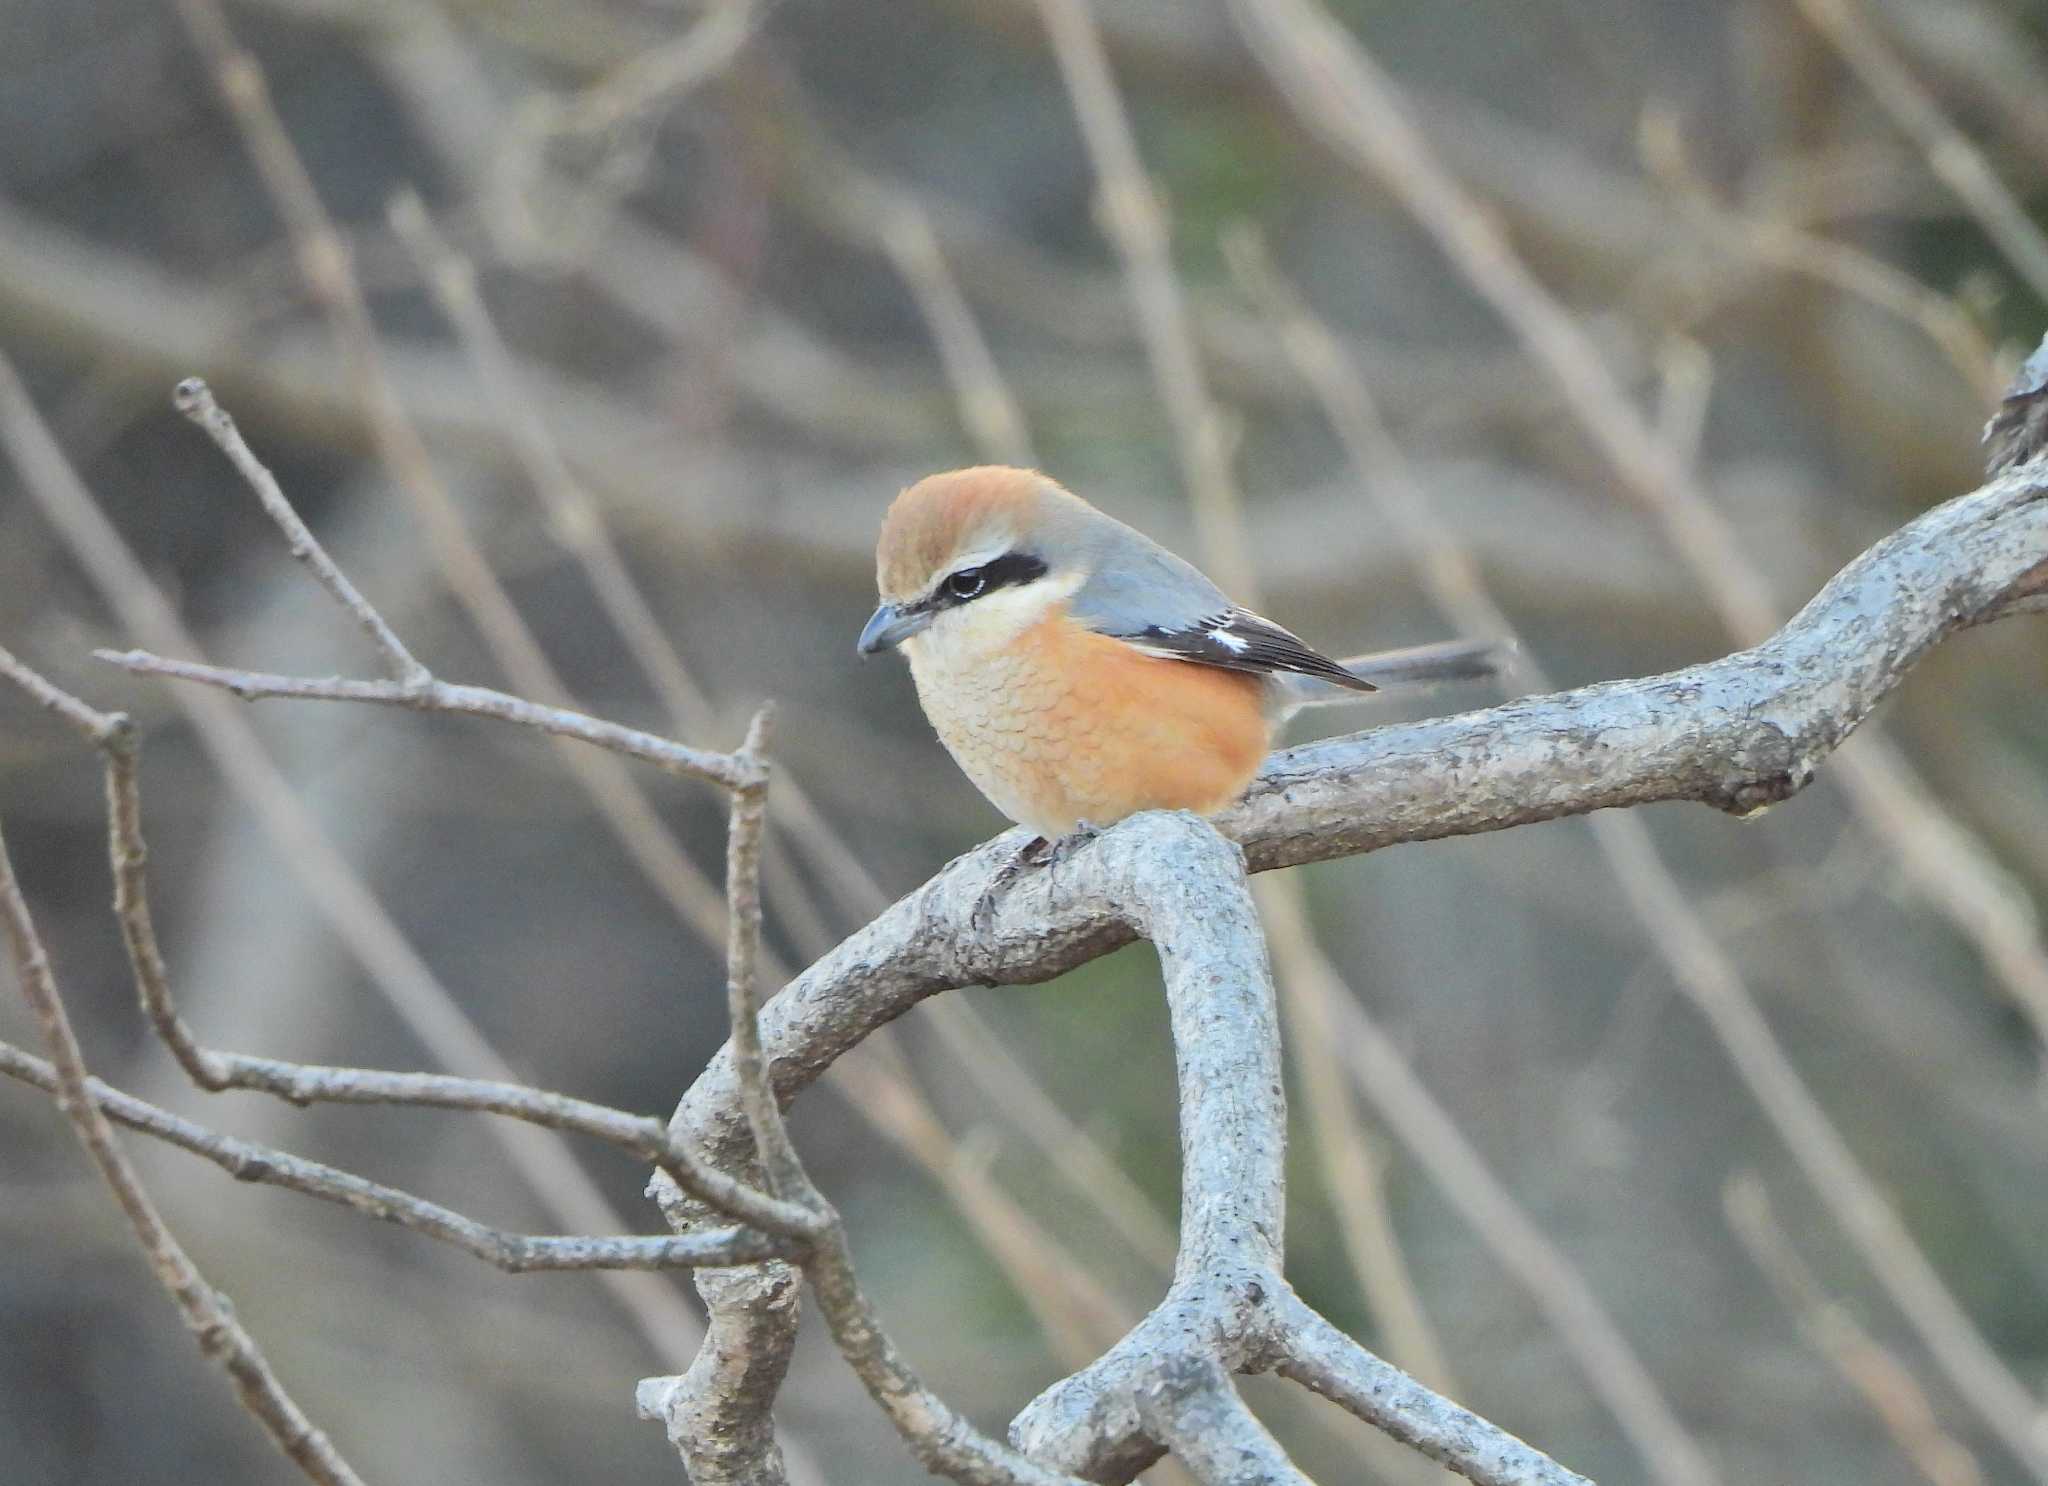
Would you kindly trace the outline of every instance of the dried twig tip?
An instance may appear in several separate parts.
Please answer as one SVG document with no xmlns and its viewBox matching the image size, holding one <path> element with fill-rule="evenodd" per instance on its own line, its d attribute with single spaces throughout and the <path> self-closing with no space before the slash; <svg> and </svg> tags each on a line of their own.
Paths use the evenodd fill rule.
<svg viewBox="0 0 2048 1486">
<path fill-rule="evenodd" d="M 763 703 L 752 717 L 741 750 L 758 761 L 764 759 L 773 736 L 776 713 L 776 707 L 773 701 Z"/>
<path fill-rule="evenodd" d="M 174 388 L 172 398 L 173 406 L 181 413 L 195 421 L 204 421 L 217 411 L 217 406 L 210 388 L 202 378 L 194 376 L 180 380 Z"/>
</svg>

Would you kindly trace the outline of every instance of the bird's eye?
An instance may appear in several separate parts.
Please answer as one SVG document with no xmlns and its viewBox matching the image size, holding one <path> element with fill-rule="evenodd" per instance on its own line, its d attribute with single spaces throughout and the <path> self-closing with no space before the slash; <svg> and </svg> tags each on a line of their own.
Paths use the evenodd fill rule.
<svg viewBox="0 0 2048 1486">
<path fill-rule="evenodd" d="M 977 567 L 960 570 L 950 575 L 944 582 L 944 587 L 948 595 L 957 600 L 969 600 L 981 594 L 987 585 L 985 569 Z"/>
</svg>

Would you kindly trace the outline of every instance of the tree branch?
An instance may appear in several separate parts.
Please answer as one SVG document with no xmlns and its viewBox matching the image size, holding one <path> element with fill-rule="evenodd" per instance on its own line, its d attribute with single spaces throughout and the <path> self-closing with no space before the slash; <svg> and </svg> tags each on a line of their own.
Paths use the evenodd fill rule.
<svg viewBox="0 0 2048 1486">
<path fill-rule="evenodd" d="M 238 1321 L 228 1300 L 205 1280 L 157 1209 L 93 1096 L 82 1049 L 72 1028 L 50 961 L 17 881 L 4 841 L 0 838 L 0 936 L 5 939 L 23 992 L 52 1056 L 49 1071 L 55 1101 L 126 1216 L 158 1280 L 177 1305 L 203 1353 L 228 1374 L 244 1407 L 307 1478 L 324 1486 L 362 1486 L 359 1477 L 323 1432 L 317 1429 L 275 1375 L 252 1335 Z"/>
<path fill-rule="evenodd" d="M 749 1264 L 795 1255 L 798 1246 L 750 1228 L 711 1229 L 685 1236 L 537 1236 L 500 1231 L 434 1202 L 338 1168 L 211 1129 L 92 1078 L 87 1079 L 86 1091 L 109 1120 L 198 1155 L 239 1181 L 280 1187 L 336 1204 L 451 1244 L 509 1273 L 627 1269 L 670 1269 Z M 54 1095 L 60 1087 L 55 1065 L 0 1041 L 0 1074 Z"/>
<path fill-rule="evenodd" d="M 1490 831 L 1625 805 L 1689 799 L 1742 815 L 1792 796 L 1935 643 L 1958 630 L 2007 614 L 2016 584 L 2048 556 L 2048 467 L 2036 463 L 1932 510 L 1854 560 L 1780 632 L 1758 647 L 1660 676 L 1607 682 L 1449 717 L 1383 727 L 1281 751 L 1217 825 L 1240 843 L 1253 872 L 1338 858 L 1399 844 Z M 762 1010 L 763 1036 L 779 1095 L 785 1103 L 870 1031 L 930 996 L 959 985 L 1039 983 L 1133 940 L 1137 931 L 1119 917 L 1093 918 L 1063 864 L 1055 893 L 1043 868 L 997 883 L 1024 836 L 1014 830 L 957 859 L 804 972 Z M 727 1059 L 719 1057 L 682 1101 L 675 1119 L 708 1135 L 704 1151 L 721 1165 L 745 1150 Z M 972 911 L 985 896 L 995 909 L 978 931 Z"/>
</svg>

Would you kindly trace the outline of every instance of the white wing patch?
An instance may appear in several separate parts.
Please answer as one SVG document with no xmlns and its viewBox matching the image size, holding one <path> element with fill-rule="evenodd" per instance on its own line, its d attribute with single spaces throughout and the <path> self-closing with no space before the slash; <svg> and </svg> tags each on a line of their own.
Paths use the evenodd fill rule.
<svg viewBox="0 0 2048 1486">
<path fill-rule="evenodd" d="M 1200 663 L 1254 674 L 1291 673 L 1317 677 L 1352 690 L 1371 691 L 1378 688 L 1312 648 L 1284 628 L 1249 611 L 1233 608 L 1180 627 L 1154 625 L 1120 637 L 1147 655 Z"/>
</svg>

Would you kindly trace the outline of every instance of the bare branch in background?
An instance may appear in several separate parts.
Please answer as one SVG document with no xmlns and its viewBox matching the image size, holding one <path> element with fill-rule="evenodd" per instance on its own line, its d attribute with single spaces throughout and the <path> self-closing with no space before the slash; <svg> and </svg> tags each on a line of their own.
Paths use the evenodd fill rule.
<svg viewBox="0 0 2048 1486">
<path fill-rule="evenodd" d="M 670 773 L 709 780 L 730 787 L 743 787 L 745 775 L 737 756 L 716 754 L 557 706 L 538 704 L 492 689 L 443 682 L 429 676 L 424 681 L 402 682 L 360 678 L 283 676 L 178 660 L 144 651 L 101 651 L 98 657 L 132 672 L 218 687 L 245 701 L 281 698 L 369 703 L 427 712 L 490 718 L 652 763 Z"/>
<path fill-rule="evenodd" d="M 1933 1486 L 1979 1486 L 1984 1477 L 1974 1455 L 1941 1427 L 1929 1399 L 1910 1371 L 1857 1322 L 1848 1309 L 1826 1296 L 1773 1213 L 1763 1181 L 1752 1172 L 1733 1175 L 1723 1188 L 1723 1207 L 1730 1226 L 1811 1343 L 1876 1412 L 1902 1453 Z"/>
<path fill-rule="evenodd" d="M 1164 209 L 1139 157 L 1088 0 L 1040 0 L 1040 8 L 1097 174 L 1101 217 L 1125 267 L 1126 287 L 1159 392 L 1174 429 L 1176 451 L 1205 551 L 1226 591 L 1244 596 L 1254 584 L 1240 547 L 1231 541 L 1227 517 L 1237 501 L 1228 436 L 1195 350 L 1184 295 L 1172 265 L 1170 238 Z"/>
<path fill-rule="evenodd" d="M 992 462 L 1030 467 L 1037 463 L 1024 415 L 1005 381 L 944 254 L 929 215 L 922 204 L 904 194 L 878 207 L 876 232 L 883 249 L 916 300 L 955 395 L 962 422 L 985 457 Z"/>
<path fill-rule="evenodd" d="M 2048 240 L 2025 207 L 2008 190 L 1977 147 L 1945 115 L 1932 95 L 1921 85 L 1869 23 L 1858 0 L 1797 0 L 1799 10 L 1831 43 L 1884 110 L 1922 152 L 1932 173 L 1948 187 L 2039 297 L 2048 298 Z"/>
<path fill-rule="evenodd" d="M 1128 299 L 1147 352 L 1156 392 L 1172 426 L 1204 565 L 1224 577 L 1237 602 L 1261 607 L 1232 456 L 1220 435 L 1227 421 L 1209 391 L 1182 281 L 1174 266 L 1167 208 L 1149 178 L 1089 0 L 1046 0 L 1040 6 L 1099 188 L 1099 218 L 1119 257 Z M 1288 1045 L 1305 1095 L 1323 1180 L 1337 1211 L 1352 1265 L 1395 1360 L 1435 1387 L 1449 1388 L 1453 1374 L 1412 1283 L 1386 1205 L 1383 1173 L 1346 1094 L 1333 1040 L 1324 1034 L 1341 986 L 1310 968 L 1321 961 L 1298 879 L 1275 877 L 1257 886 L 1284 1005 L 1294 1033 Z M 1684 1433 L 1661 1407 L 1658 1418 L 1672 1435 Z M 1662 1455 L 1653 1438 L 1645 1453 Z"/>
</svg>

